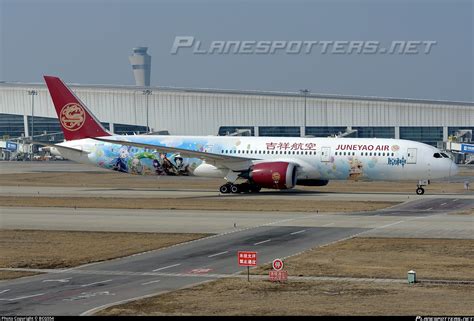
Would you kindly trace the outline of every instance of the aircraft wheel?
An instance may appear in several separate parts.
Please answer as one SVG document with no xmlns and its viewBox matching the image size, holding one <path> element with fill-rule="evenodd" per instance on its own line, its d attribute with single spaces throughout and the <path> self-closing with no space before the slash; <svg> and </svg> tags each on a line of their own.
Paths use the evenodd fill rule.
<svg viewBox="0 0 474 321">
<path fill-rule="evenodd" d="M 420 187 L 418 187 L 416 191 L 416 194 L 419 195 L 423 195 L 425 191 L 424 188 Z"/>
<path fill-rule="evenodd" d="M 230 188 L 229 184 L 225 184 L 221 186 L 220 187 L 219 189 L 220 193 L 225 194 L 230 193 Z"/>
<path fill-rule="evenodd" d="M 260 192 L 261 188 L 262 187 L 257 186 L 253 186 L 250 188 L 250 192 L 252 193 L 256 193 Z"/>
<path fill-rule="evenodd" d="M 235 185 L 231 185 L 230 187 L 230 191 L 235 194 L 240 193 L 240 191 L 239 186 Z"/>
</svg>

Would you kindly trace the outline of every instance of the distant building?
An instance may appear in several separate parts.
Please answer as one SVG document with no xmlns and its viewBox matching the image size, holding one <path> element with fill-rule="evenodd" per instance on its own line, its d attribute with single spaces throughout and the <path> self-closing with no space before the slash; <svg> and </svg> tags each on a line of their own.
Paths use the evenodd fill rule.
<svg viewBox="0 0 474 321">
<path fill-rule="evenodd" d="M 301 136 L 310 135 L 318 137 L 325 137 L 345 132 L 350 133 L 349 137 L 367 137 L 408 139 L 423 142 L 435 146 L 460 130 L 474 130 L 474 102 L 437 101 L 427 100 L 312 94 L 307 95 L 305 112 L 305 97 L 299 93 L 247 91 L 208 89 L 193 89 L 161 87 L 114 86 L 97 85 L 70 85 L 76 94 L 107 127 L 118 133 L 146 132 L 146 108 L 148 99 L 149 125 L 153 131 L 168 130 L 171 135 L 222 135 L 231 134 L 237 131 L 249 133 L 256 136 Z M 32 96 L 28 95 L 28 90 L 36 90 L 38 95 L 34 96 L 35 134 L 46 132 L 60 132 L 59 123 L 48 92 L 44 84 L 0 83 L 0 136 L 18 137 L 22 134 L 27 135 L 30 124 Z M 152 93 L 145 95 L 146 89 Z"/>
<path fill-rule="evenodd" d="M 147 47 L 137 47 L 133 49 L 133 54 L 129 58 L 132 68 L 135 80 L 136 86 L 150 86 L 151 62 L 151 56 L 147 54 Z"/>
</svg>

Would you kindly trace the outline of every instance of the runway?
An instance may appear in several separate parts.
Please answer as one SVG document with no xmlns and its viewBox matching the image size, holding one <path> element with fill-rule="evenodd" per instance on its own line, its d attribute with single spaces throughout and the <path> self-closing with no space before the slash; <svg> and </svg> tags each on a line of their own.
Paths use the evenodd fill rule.
<svg viewBox="0 0 474 321">
<path fill-rule="evenodd" d="M 13 196 L 34 197 L 93 197 L 116 198 L 170 198 L 177 199 L 181 198 L 196 199 L 202 198 L 215 199 L 244 199 L 249 200 L 276 199 L 280 199 L 284 196 L 289 202 L 298 200 L 341 201 L 379 201 L 402 202 L 414 200 L 432 199 L 442 197 L 442 198 L 463 199 L 474 199 L 474 195 L 470 194 L 439 194 L 421 195 L 389 192 L 369 193 L 360 192 L 346 193 L 303 191 L 287 190 L 289 191 L 278 191 L 266 190 L 256 194 L 229 194 L 223 195 L 216 191 L 189 189 L 184 188 L 178 189 L 166 189 L 124 188 L 90 187 L 65 187 L 21 186 L 7 186 L 0 188 L 0 196 L 13 197 Z"/>
<path fill-rule="evenodd" d="M 285 257 L 312 247 L 325 244 L 363 232 L 365 229 L 351 228 L 305 228 L 305 232 L 299 227 L 264 226 L 212 237 L 165 249 L 68 270 L 58 274 L 49 274 L 10 281 L 0 282 L 0 307 L 2 314 L 11 315 L 77 315 L 99 306 L 117 301 L 159 292 L 173 290 L 205 280 L 214 279 L 205 275 L 211 273 L 230 274 L 244 270 L 237 266 L 236 251 L 241 250 L 254 250 L 258 252 L 258 264 L 266 263 L 277 257 Z"/>
<path fill-rule="evenodd" d="M 2 208 L 2 223 L 23 225 L 16 218 L 24 215 L 23 224 L 31 220 L 42 220 L 47 228 L 52 227 L 51 222 L 60 221 L 80 224 L 81 229 L 90 227 L 84 222 L 107 220 L 111 228 L 127 225 L 132 220 L 139 223 L 130 229 L 143 231 L 153 218 L 160 223 L 153 226 L 154 231 L 177 231 L 185 220 L 195 219 L 201 223 L 193 224 L 193 232 L 202 231 L 218 233 L 214 236 L 163 249 L 76 268 L 52 271 L 43 275 L 0 282 L 0 312 L 7 315 L 78 315 L 115 302 L 177 289 L 204 281 L 216 278 L 215 274 L 232 274 L 244 270 L 237 266 L 236 251 L 241 250 L 254 250 L 258 252 L 258 265 L 269 262 L 275 258 L 290 256 L 308 249 L 355 236 L 376 236 L 443 237 L 474 238 L 472 216 L 452 215 L 448 214 L 450 207 L 442 208 L 445 202 L 459 203 L 458 209 L 473 205 L 472 200 L 437 199 L 425 200 L 406 203 L 390 209 L 354 214 L 280 213 L 253 213 L 254 218 L 248 212 L 150 211 L 140 211 L 131 218 L 127 211 L 115 210 L 107 213 L 102 210 L 82 209 L 75 213 L 58 209 Z M 234 228 L 234 221 L 241 222 Z M 206 228 L 206 222 L 213 227 Z"/>
<path fill-rule="evenodd" d="M 0 207 L 0 224 L 3 229 L 27 229 L 148 232 L 163 233 L 207 233 L 215 235 L 209 237 L 163 249 L 136 254 L 128 257 L 62 270 L 48 270 L 45 274 L 0 282 L 0 315 L 76 315 L 95 312 L 97 308 L 123 301 L 173 290 L 241 272 L 246 270 L 238 267 L 236 254 L 237 250 L 254 250 L 258 252 L 258 264 L 262 265 L 274 259 L 293 255 L 312 248 L 356 236 L 365 236 L 474 239 L 474 223 L 472 215 L 456 215 L 454 212 L 472 208 L 474 204 L 473 193 L 452 193 L 432 194 L 420 196 L 401 192 L 375 192 L 285 191 L 281 192 L 263 191 L 256 195 L 221 195 L 214 190 L 203 188 L 154 188 L 154 181 L 148 188 L 120 186 L 105 187 L 75 186 L 1 186 L 0 196 L 28 196 L 134 198 L 246 199 L 263 200 L 281 199 L 283 194 L 288 203 L 301 200 L 350 201 L 382 201 L 401 202 L 396 206 L 379 211 L 347 213 L 244 211 L 112 209 L 52 207 Z M 63 172 L 85 172 L 101 175 L 104 170 L 67 162 L 41 163 L 32 162 L 21 164 L 4 162 L 0 164 L 2 173 L 45 173 L 45 177 Z M 177 178 L 166 178 L 171 182 Z"/>
<path fill-rule="evenodd" d="M 474 199 L 450 198 L 432 198 L 413 201 L 379 211 L 342 214 L 327 214 L 296 212 L 270 212 L 224 211 L 175 210 L 149 210 L 66 208 L 54 208 L 6 207 L 0 208 L 0 221 L 3 229 L 33 229 L 56 230 L 143 232 L 178 233 L 211 233 L 216 234 L 232 232 L 241 229 L 267 225 L 290 225 L 314 227 L 370 228 L 371 229 L 396 223 L 393 228 L 405 229 L 413 232 L 404 232 L 417 237 L 421 235 L 432 237 L 454 233 L 460 237 L 467 238 L 472 237 L 473 220 L 472 216 L 444 215 L 447 213 L 474 207 Z M 423 224 L 418 224 L 417 220 L 424 217 Z M 412 218 L 416 222 L 409 223 Z"/>
</svg>

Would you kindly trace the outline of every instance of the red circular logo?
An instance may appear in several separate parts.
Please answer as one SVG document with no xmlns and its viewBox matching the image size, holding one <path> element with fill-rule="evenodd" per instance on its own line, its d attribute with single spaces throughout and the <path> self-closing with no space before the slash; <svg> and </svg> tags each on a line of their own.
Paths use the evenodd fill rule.
<svg viewBox="0 0 474 321">
<path fill-rule="evenodd" d="M 283 269 L 283 261 L 280 259 L 275 259 L 274 261 L 273 259 L 272 265 L 273 269 L 277 271 L 279 271 Z"/>
<path fill-rule="evenodd" d="M 85 112 L 82 106 L 77 103 L 69 103 L 64 106 L 61 110 L 59 117 L 61 123 L 64 128 L 70 131 L 75 131 L 80 129 L 83 125 L 85 121 Z"/>
</svg>

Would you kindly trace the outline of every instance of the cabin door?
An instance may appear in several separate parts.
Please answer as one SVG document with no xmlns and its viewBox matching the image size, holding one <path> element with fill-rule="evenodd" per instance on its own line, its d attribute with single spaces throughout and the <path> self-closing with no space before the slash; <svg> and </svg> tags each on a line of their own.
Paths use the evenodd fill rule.
<svg viewBox="0 0 474 321">
<path fill-rule="evenodd" d="M 407 164 L 416 164 L 417 160 L 417 148 L 408 148 L 407 151 Z"/>
<path fill-rule="evenodd" d="M 331 157 L 331 148 L 329 147 L 322 147 L 321 152 L 321 161 L 324 162 L 329 162 Z"/>
</svg>

